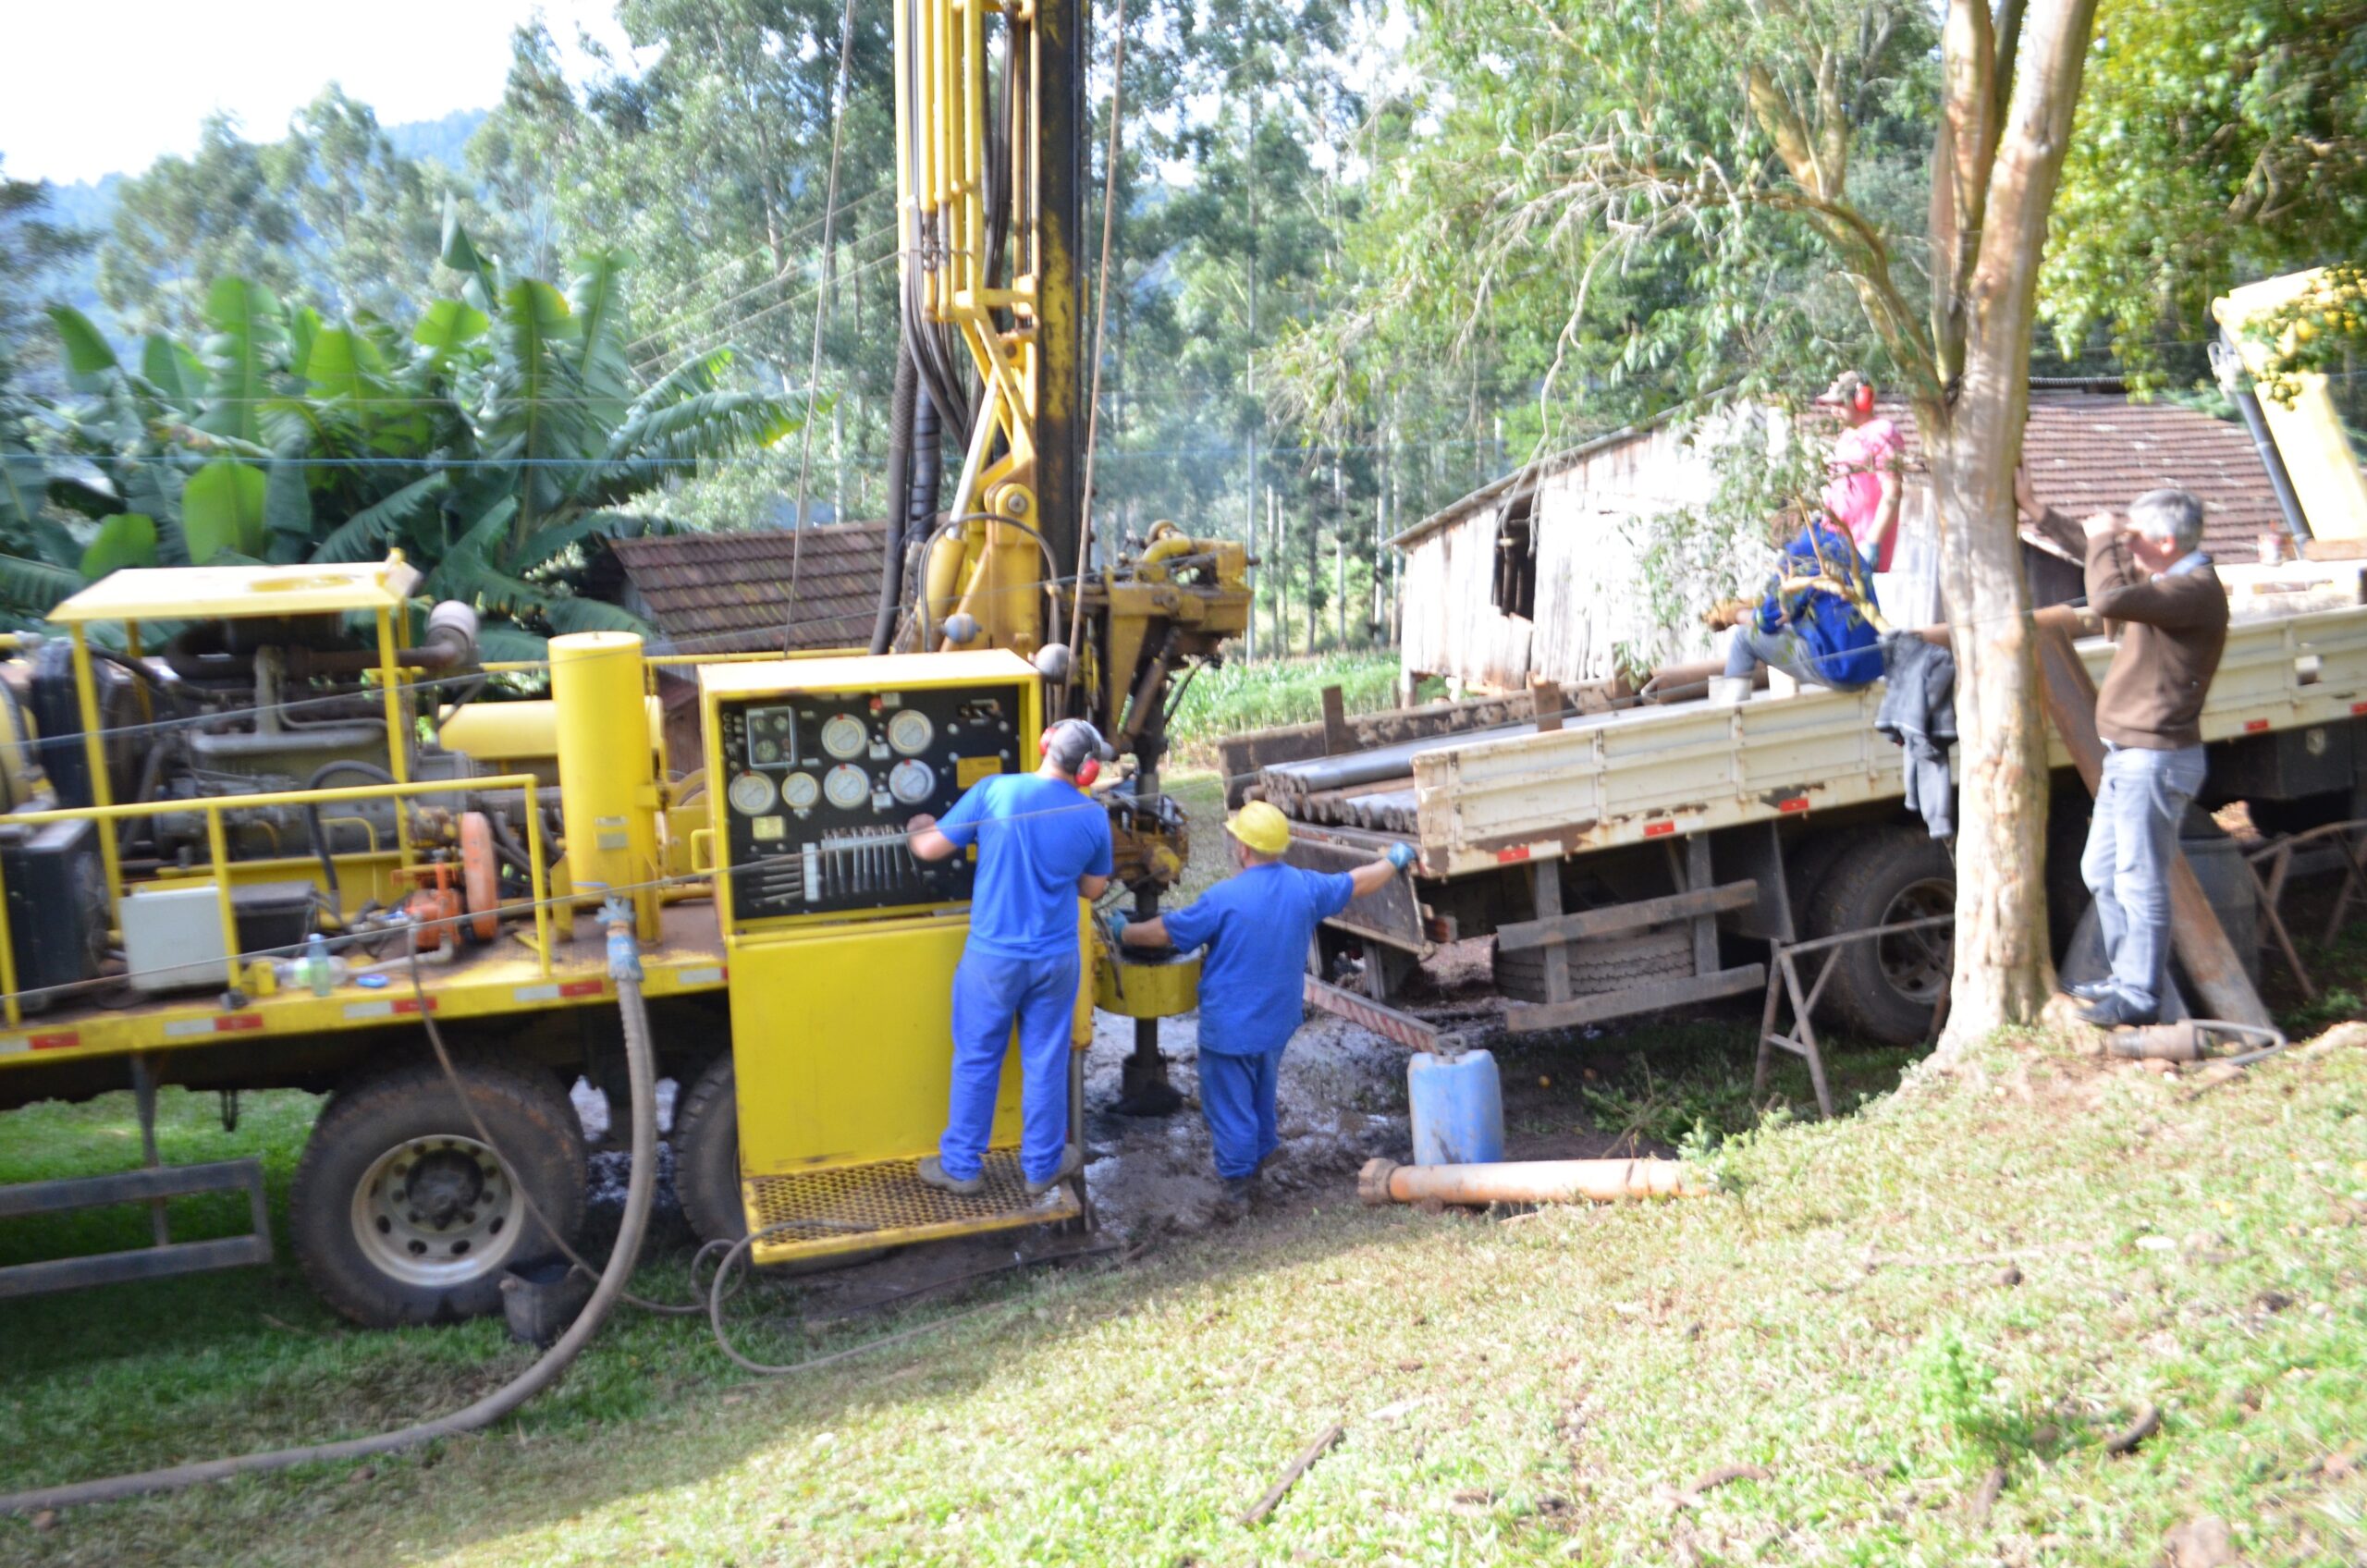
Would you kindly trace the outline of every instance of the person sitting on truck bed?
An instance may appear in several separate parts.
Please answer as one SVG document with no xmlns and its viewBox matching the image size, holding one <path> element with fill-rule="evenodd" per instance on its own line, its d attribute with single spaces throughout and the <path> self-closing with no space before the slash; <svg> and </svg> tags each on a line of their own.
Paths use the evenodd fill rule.
<svg viewBox="0 0 2367 1568">
<path fill-rule="evenodd" d="M 1316 873 L 1282 864 L 1291 838 L 1288 822 L 1273 804 L 1251 801 L 1227 822 L 1238 873 L 1204 892 L 1191 903 L 1154 918 L 1129 924 L 1122 913 L 1110 917 L 1118 939 L 1127 947 L 1206 949 L 1199 984 L 1198 1073 L 1201 1103 L 1224 1194 L 1220 1214 L 1235 1219 L 1248 1208 L 1257 1172 L 1277 1145 L 1278 1069 L 1282 1051 L 1303 1018 L 1303 979 L 1308 945 L 1319 922 L 1342 912 L 1354 898 L 1378 890 L 1415 857 L 1410 844 L 1392 843 L 1385 857 L 1344 874 Z"/>
<path fill-rule="evenodd" d="M 1079 771 L 1109 751 L 1098 730 L 1084 720 L 1068 719 L 1045 731 L 1036 772 L 989 776 L 967 790 L 941 820 L 921 814 L 908 823 L 908 846 L 920 861 L 945 861 L 970 845 L 978 848 L 969 927 L 953 982 L 951 1007 L 952 1057 L 949 1116 L 938 1155 L 918 1160 L 915 1174 L 922 1182 L 958 1195 L 977 1194 L 1005 1058 L 1016 1022 L 1023 1079 L 1021 1164 L 1028 1197 L 1036 1199 L 1082 1168 L 1081 1149 L 1068 1141 L 1069 1053 L 1081 973 L 1077 899 L 1099 897 L 1113 873 L 1113 850 L 1106 810 L 1081 788 Z"/>
<path fill-rule="evenodd" d="M 2203 505 L 2187 490 L 2150 491 L 2131 503 L 2126 528 L 2108 511 L 2084 519 L 2088 606 L 2108 621 L 2121 623 L 2119 644 L 2098 694 L 2094 717 L 2106 750 L 2080 871 L 2093 899 L 2112 974 L 2104 981 L 2073 987 L 2088 1021 L 2104 1028 L 2156 1022 L 2167 953 L 2171 912 L 2167 876 L 2186 808 L 2204 781 L 2207 765 L 2198 720 L 2224 649 L 2229 619 L 2227 597 L 2209 557 L 2201 551 Z"/>
<path fill-rule="evenodd" d="M 1781 570 L 1755 612 L 1731 606 L 1746 616 L 1735 627 L 1724 672 L 1729 677 L 1751 677 L 1762 664 L 1780 668 L 1803 682 L 1852 691 L 1869 685 L 1883 672 L 1871 565 L 1847 535 L 1828 518 L 1816 518 L 1785 547 Z"/>
</svg>

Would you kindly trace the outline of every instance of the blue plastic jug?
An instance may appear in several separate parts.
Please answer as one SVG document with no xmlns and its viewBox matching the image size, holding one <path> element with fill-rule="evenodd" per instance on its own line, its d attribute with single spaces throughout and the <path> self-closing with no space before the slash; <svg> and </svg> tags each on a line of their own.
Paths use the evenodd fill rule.
<svg viewBox="0 0 2367 1568">
<path fill-rule="evenodd" d="M 1453 1057 L 1417 1053 L 1409 1060 L 1408 1084 L 1414 1160 L 1418 1165 L 1494 1163 L 1503 1157 L 1502 1096 L 1498 1071 L 1490 1051 L 1477 1048 Z"/>
</svg>

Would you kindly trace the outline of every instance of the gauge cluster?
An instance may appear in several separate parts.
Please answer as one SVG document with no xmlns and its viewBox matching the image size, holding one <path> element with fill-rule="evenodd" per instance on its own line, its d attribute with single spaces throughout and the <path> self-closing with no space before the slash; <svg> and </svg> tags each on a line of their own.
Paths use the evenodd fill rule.
<svg viewBox="0 0 2367 1568">
<path fill-rule="evenodd" d="M 724 701 L 718 708 L 722 814 L 737 918 L 892 907 L 967 898 L 972 872 L 966 857 L 925 865 L 904 849 L 904 825 L 915 815 L 942 815 L 976 779 L 1029 765 L 1016 731 L 1022 692 L 1017 687 L 782 694 Z"/>
</svg>

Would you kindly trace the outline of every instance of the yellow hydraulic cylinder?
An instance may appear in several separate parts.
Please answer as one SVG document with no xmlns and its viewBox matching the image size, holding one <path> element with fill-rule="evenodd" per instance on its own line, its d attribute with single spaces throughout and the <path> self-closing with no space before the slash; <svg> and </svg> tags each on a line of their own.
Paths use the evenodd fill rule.
<svg viewBox="0 0 2367 1568">
<path fill-rule="evenodd" d="M 576 894 L 598 898 L 613 890 L 632 899 L 640 939 L 652 942 L 659 937 L 656 815 L 658 808 L 654 750 L 648 740 L 641 638 L 632 633 L 605 631 L 563 635 L 548 643 L 568 876 Z"/>
</svg>

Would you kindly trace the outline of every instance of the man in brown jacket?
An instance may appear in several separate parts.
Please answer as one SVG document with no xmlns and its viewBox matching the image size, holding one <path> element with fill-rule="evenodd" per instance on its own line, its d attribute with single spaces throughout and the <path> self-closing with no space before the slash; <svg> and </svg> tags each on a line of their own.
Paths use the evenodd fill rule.
<svg viewBox="0 0 2367 1568">
<path fill-rule="evenodd" d="M 2111 970 L 2110 979 L 2073 989 L 2088 1004 L 2081 1016 L 2104 1028 L 2157 1022 L 2168 948 L 2170 911 L 2167 878 L 2185 811 L 2204 780 L 2207 766 L 2198 719 L 2224 649 L 2229 616 L 2226 595 L 2208 557 L 2201 552 L 2203 506 L 2184 489 L 2156 489 L 2132 502 L 2125 529 L 2109 512 L 2084 520 L 2089 607 L 2120 628 L 2118 647 L 2097 698 L 2096 719 L 2106 752 L 2080 871 L 2094 900 Z"/>
</svg>

